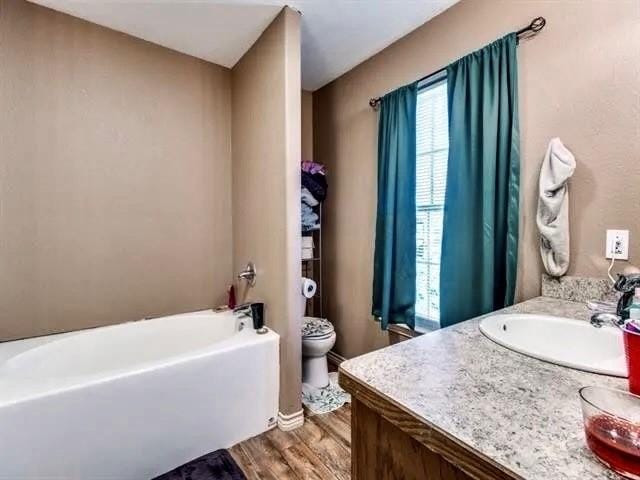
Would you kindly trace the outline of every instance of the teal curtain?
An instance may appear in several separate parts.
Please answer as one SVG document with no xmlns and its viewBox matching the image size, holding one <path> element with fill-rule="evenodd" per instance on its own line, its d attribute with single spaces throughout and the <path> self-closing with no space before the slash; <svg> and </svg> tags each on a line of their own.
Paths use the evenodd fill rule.
<svg viewBox="0 0 640 480">
<path fill-rule="evenodd" d="M 447 326 L 512 304 L 514 298 L 517 262 L 519 215 L 519 176 L 520 168 L 517 60 L 517 36 L 513 33 L 465 57 L 447 67 L 449 126 L 449 152 L 445 202 L 440 280 L 441 304 L 441 326 Z"/>
<path fill-rule="evenodd" d="M 384 96 L 381 101 L 378 134 L 378 194 L 374 265 L 373 294 L 373 315 L 381 320 L 381 328 L 386 329 L 389 323 L 406 323 L 413 329 L 415 321 L 416 275 L 416 118 L 417 82 L 398 89 Z"/>
</svg>

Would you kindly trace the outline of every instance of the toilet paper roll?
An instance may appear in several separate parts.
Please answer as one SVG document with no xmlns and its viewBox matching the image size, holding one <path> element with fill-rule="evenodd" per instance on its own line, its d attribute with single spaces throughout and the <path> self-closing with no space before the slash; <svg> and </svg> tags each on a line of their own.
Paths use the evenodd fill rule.
<svg viewBox="0 0 640 480">
<path fill-rule="evenodd" d="M 302 277 L 302 295 L 307 299 L 311 298 L 315 295 L 317 288 L 317 283 L 313 280 L 308 278 Z"/>
</svg>

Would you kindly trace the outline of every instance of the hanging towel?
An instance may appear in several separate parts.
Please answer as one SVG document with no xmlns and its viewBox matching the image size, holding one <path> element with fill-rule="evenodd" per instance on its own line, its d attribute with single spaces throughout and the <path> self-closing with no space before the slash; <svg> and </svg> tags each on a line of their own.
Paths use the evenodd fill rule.
<svg viewBox="0 0 640 480">
<path fill-rule="evenodd" d="M 570 257 L 569 204 L 568 181 L 575 171 L 576 165 L 575 157 L 563 144 L 559 138 L 553 138 L 550 142 L 542 164 L 539 181 L 539 195 L 537 216 L 536 220 L 541 237 L 540 250 L 543 263 L 548 274 L 554 277 L 559 277 L 565 274 L 568 268 Z"/>
</svg>

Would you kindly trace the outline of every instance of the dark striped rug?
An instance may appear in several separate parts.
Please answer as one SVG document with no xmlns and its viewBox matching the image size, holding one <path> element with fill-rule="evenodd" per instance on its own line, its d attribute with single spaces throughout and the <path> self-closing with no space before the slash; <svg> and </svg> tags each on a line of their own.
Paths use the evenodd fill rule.
<svg viewBox="0 0 640 480">
<path fill-rule="evenodd" d="M 247 480 L 244 474 L 230 454 L 226 449 L 220 449 L 191 461 L 169 472 L 155 478 L 154 480 Z"/>
</svg>

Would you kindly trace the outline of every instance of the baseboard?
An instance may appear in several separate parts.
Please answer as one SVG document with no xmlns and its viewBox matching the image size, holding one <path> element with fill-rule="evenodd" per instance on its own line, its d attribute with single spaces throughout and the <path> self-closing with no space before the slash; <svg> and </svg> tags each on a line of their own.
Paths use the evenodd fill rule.
<svg viewBox="0 0 640 480">
<path fill-rule="evenodd" d="M 327 358 L 328 362 L 337 367 L 343 362 L 346 361 L 346 358 L 338 354 L 333 351 L 329 351 L 327 355 Z"/>
<path fill-rule="evenodd" d="M 281 412 L 278 413 L 278 419 L 277 424 L 279 429 L 283 431 L 290 431 L 298 428 L 304 425 L 304 416 L 303 409 L 299 411 L 288 415 Z"/>
</svg>

